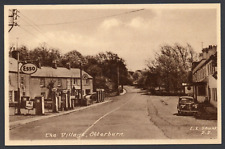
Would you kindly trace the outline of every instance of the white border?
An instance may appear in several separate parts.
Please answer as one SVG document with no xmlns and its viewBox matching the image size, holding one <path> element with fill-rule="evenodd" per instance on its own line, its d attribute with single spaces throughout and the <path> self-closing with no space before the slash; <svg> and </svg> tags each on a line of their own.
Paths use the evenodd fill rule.
<svg viewBox="0 0 225 149">
<path fill-rule="evenodd" d="M 4 56 L 5 60 L 5 67 L 4 71 L 5 77 L 4 81 L 5 85 L 5 98 L 3 99 L 8 99 L 8 60 L 9 62 L 8 55 L 8 49 L 9 45 L 8 40 L 8 9 L 12 8 L 17 9 L 73 9 L 77 8 L 82 9 L 142 9 L 144 8 L 159 9 L 208 9 L 212 8 L 213 9 L 217 9 L 217 30 L 218 36 L 217 34 L 218 43 L 217 47 L 218 57 L 218 80 L 217 84 L 218 100 L 218 105 L 221 105 L 221 7 L 219 3 L 210 4 L 204 3 L 206 4 L 130 4 L 108 5 L 4 5 L 4 35 L 5 39 L 4 44 L 5 52 Z M 20 141 L 9 140 L 9 116 L 8 111 L 9 109 L 8 104 L 8 100 L 5 100 L 5 145 L 15 146 L 22 145 L 81 145 L 122 145 L 155 144 L 153 145 L 162 144 L 221 144 L 222 140 L 221 135 L 221 106 L 218 106 L 218 119 L 217 121 L 218 125 L 217 129 L 218 133 L 217 139 L 166 139 L 136 140 L 59 140 L 50 140 Z"/>
</svg>

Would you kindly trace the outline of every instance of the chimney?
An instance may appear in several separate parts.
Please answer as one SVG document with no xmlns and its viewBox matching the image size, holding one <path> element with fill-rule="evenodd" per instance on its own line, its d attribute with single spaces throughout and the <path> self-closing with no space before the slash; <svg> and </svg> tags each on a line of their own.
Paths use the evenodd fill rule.
<svg viewBox="0 0 225 149">
<path fill-rule="evenodd" d="M 203 59 L 208 59 L 213 55 L 215 54 L 217 50 L 216 46 L 211 45 L 210 44 L 208 48 L 204 48 L 202 51 L 203 55 Z"/>
<path fill-rule="evenodd" d="M 209 49 L 212 49 L 213 46 L 211 45 L 209 45 Z"/>
<path fill-rule="evenodd" d="M 67 69 L 71 69 L 71 66 L 69 62 L 67 64 L 66 62 L 66 67 Z"/>
<path fill-rule="evenodd" d="M 206 48 L 205 47 L 202 51 L 202 59 L 207 59 L 207 57 L 208 49 Z"/>
<path fill-rule="evenodd" d="M 41 69 L 41 61 L 39 59 L 35 61 L 35 66 L 36 64 L 37 68 Z"/>
<path fill-rule="evenodd" d="M 203 58 L 203 53 L 199 53 L 199 60 L 202 60 Z"/>
<path fill-rule="evenodd" d="M 57 62 L 58 61 L 54 60 L 52 62 L 52 67 L 56 69 L 57 69 Z"/>
<path fill-rule="evenodd" d="M 12 50 L 12 58 L 16 59 L 17 61 L 18 59 L 19 51 L 18 50 L 14 50 L 13 52 Z"/>
</svg>

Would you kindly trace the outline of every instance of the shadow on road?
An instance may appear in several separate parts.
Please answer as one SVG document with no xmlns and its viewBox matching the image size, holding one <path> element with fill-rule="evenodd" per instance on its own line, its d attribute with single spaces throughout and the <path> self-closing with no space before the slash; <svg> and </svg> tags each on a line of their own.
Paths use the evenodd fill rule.
<svg viewBox="0 0 225 149">
<path fill-rule="evenodd" d="M 195 115 L 196 120 L 197 119 L 206 120 L 217 120 L 217 114 L 199 114 Z"/>
<path fill-rule="evenodd" d="M 172 115 L 181 116 L 195 116 L 193 114 L 189 113 L 177 114 L 179 113 L 175 113 Z"/>
<path fill-rule="evenodd" d="M 208 114 L 204 113 L 198 114 L 187 114 L 189 113 L 185 114 L 181 114 L 175 113 L 172 115 L 180 116 L 178 117 L 185 116 L 191 116 L 197 119 L 204 120 L 217 120 L 217 115 L 213 114 Z"/>
</svg>

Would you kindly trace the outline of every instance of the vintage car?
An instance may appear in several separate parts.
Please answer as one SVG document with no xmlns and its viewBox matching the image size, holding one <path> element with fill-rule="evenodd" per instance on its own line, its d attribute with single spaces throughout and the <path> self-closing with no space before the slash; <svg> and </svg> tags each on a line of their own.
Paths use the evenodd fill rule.
<svg viewBox="0 0 225 149">
<path fill-rule="evenodd" d="M 178 106 L 177 104 L 178 115 L 189 114 L 197 114 L 198 112 L 198 105 L 195 101 L 193 97 L 189 96 L 181 96 L 180 98 L 179 96 Z"/>
</svg>

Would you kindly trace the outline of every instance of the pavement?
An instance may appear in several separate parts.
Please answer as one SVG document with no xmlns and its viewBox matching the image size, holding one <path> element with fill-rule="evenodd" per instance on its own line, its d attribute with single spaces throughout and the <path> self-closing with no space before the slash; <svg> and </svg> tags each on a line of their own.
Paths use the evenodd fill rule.
<svg viewBox="0 0 225 149">
<path fill-rule="evenodd" d="M 44 115 L 34 115 L 34 110 L 31 110 L 30 114 L 18 115 L 10 115 L 9 120 L 9 126 L 10 130 L 15 128 L 21 125 L 22 125 L 33 122 L 41 120 L 46 119 L 53 117 L 59 116 L 67 114 L 74 112 L 82 111 L 83 110 L 107 103 L 112 101 L 109 96 L 107 99 L 107 96 L 104 102 L 97 103 L 91 104 L 93 105 L 76 107 L 74 109 L 67 111 L 60 111 L 57 113 L 53 113 L 48 110 L 44 110 L 46 111 Z M 123 92 L 119 94 L 122 95 L 126 94 L 126 90 L 124 89 L 123 88 Z"/>
<path fill-rule="evenodd" d="M 102 102 L 93 104 L 88 106 L 82 107 L 75 107 L 75 109 L 67 111 L 61 111 L 57 113 L 50 113 L 48 112 L 44 114 L 46 115 L 28 115 L 16 116 L 18 115 L 11 116 L 9 117 L 14 117 L 12 121 L 11 121 L 9 125 L 10 129 L 10 130 L 19 126 L 20 125 L 26 124 L 32 122 L 34 122 L 40 120 L 47 119 L 53 117 L 59 116 L 67 114 L 74 112 L 76 112 L 87 109 L 93 107 L 107 103 L 113 101 L 109 99 Z M 22 117 L 24 118 L 21 118 Z"/>
</svg>

